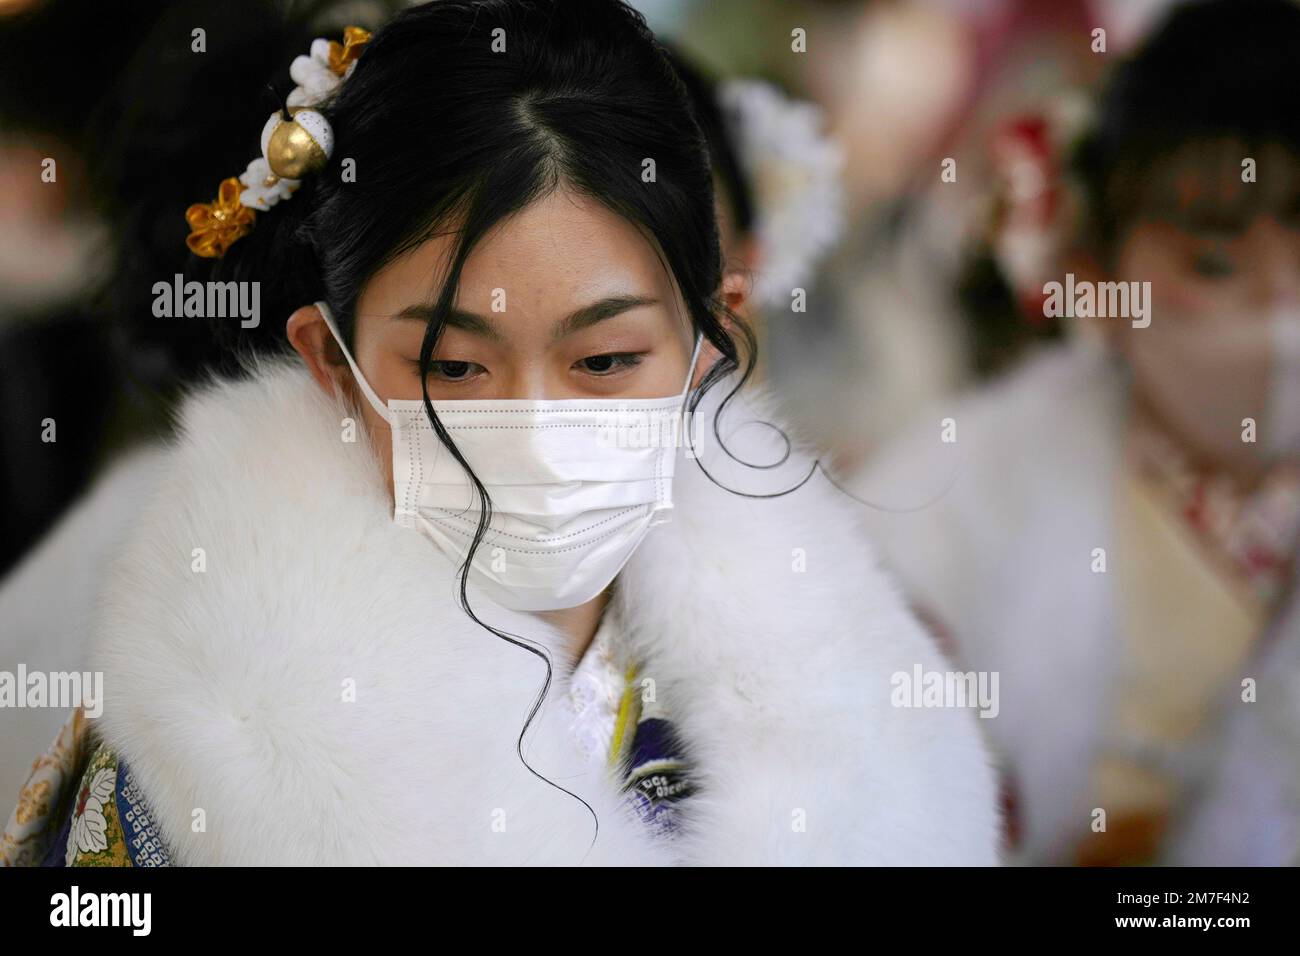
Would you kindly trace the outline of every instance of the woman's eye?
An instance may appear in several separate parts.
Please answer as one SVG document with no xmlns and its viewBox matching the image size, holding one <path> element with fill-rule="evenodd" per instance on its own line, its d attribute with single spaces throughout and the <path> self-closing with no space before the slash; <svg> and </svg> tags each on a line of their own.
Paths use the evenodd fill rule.
<svg viewBox="0 0 1300 956">
<path fill-rule="evenodd" d="M 611 353 L 586 357 L 575 364 L 584 371 L 596 375 L 608 375 L 621 369 L 636 366 L 641 362 L 642 356 L 637 353 Z"/>
<path fill-rule="evenodd" d="M 452 381 L 467 379 L 473 377 L 482 368 L 475 363 L 466 361 L 444 360 L 432 360 L 429 367 L 430 374 L 445 380 Z"/>
<path fill-rule="evenodd" d="M 1231 257 L 1220 251 L 1201 253 L 1196 256 L 1193 262 L 1193 269 L 1199 275 L 1206 278 L 1216 279 L 1229 277 L 1235 273 L 1236 269 Z"/>
</svg>

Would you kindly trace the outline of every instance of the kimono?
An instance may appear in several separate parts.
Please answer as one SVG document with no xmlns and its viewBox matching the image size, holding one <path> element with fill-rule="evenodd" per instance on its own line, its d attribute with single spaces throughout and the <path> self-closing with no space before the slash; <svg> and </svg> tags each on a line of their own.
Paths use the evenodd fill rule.
<svg viewBox="0 0 1300 956">
<path fill-rule="evenodd" d="M 36 760 L 6 826 L 0 851 L 6 865 L 87 866 L 170 866 L 170 858 L 126 763 L 109 747 L 101 742 L 83 708 L 74 709 L 51 747 Z"/>
<path fill-rule="evenodd" d="M 1185 467 L 1169 438 L 1129 420 L 1127 371 L 1115 358 L 1085 342 L 1045 350 L 1001 382 L 936 408 L 928 421 L 888 446 L 851 482 L 855 492 L 881 504 L 867 520 L 884 559 L 945 633 L 963 666 L 1000 675 L 1001 709 L 988 728 L 1003 769 L 1006 799 L 1018 837 L 1012 858 L 1018 862 L 1096 864 L 1173 863 L 1208 865 L 1293 863 L 1300 857 L 1300 718 L 1288 704 L 1300 675 L 1300 623 L 1293 580 L 1300 484 L 1292 470 L 1279 468 L 1249 501 L 1225 501 L 1225 491 Z M 940 441 L 944 421 L 956 441 Z"/>
<path fill-rule="evenodd" d="M 353 442 L 355 411 L 323 393 L 297 363 L 275 361 L 191 396 L 142 506 L 109 561 L 90 619 L 86 664 L 104 675 L 103 713 L 24 789 L 15 817 L 28 821 L 4 850 L 10 862 L 90 862 L 196 865 L 326 864 L 467 865 L 993 865 L 999 861 L 1000 820 L 992 765 L 974 713 L 962 708 L 906 709 L 893 704 L 891 679 L 916 667 L 941 671 L 946 662 L 874 559 L 853 503 L 827 482 L 809 481 L 791 493 L 762 498 L 798 484 L 811 461 L 800 452 L 775 469 L 744 465 L 781 460 L 785 439 L 754 420 L 780 424 L 763 395 L 742 393 L 718 418 L 725 451 L 701 428 L 700 458 L 679 457 L 672 520 L 653 529 L 617 577 L 601 629 L 580 661 L 542 619 L 496 605 L 470 585 L 469 602 L 480 619 L 539 648 L 547 662 L 481 628 L 460 607 L 455 563 L 419 534 L 396 524 L 380 467 L 363 433 Z M 719 384 L 696 413 L 711 424 L 726 383 Z M 520 742 L 529 711 L 547 690 Z M 47 826 L 33 814 L 48 805 Z"/>
</svg>

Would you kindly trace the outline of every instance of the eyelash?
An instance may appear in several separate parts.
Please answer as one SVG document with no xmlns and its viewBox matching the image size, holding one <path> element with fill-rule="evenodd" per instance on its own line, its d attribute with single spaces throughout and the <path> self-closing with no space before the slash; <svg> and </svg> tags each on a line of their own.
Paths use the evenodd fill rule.
<svg viewBox="0 0 1300 956">
<path fill-rule="evenodd" d="M 645 353 L 604 353 L 585 357 L 574 365 L 587 374 L 599 377 L 609 376 L 621 369 L 636 367 L 642 362 Z M 477 367 L 476 363 L 464 361 L 444 360 L 431 360 L 430 365 L 430 375 L 438 374 L 444 365 L 466 365 L 472 370 Z M 587 368 L 582 368 L 583 364 L 594 359 L 607 359 L 612 360 L 613 365 L 610 369 L 598 372 Z M 467 374 L 462 376 L 450 377 L 443 376 L 442 380 L 448 382 L 457 382 L 466 381 L 474 376 Z M 410 362 L 418 372 L 419 366 L 418 359 Z"/>
<path fill-rule="evenodd" d="M 593 359 L 603 359 L 607 358 L 613 360 L 613 368 L 602 372 L 598 372 L 585 368 L 580 369 L 588 374 L 600 377 L 608 376 L 623 368 L 630 368 L 639 365 L 643 359 L 645 353 L 606 353 L 584 357 L 575 364 L 576 368 Z"/>
<path fill-rule="evenodd" d="M 438 375 L 444 365 L 465 365 L 471 370 L 482 367 L 473 362 L 450 360 L 431 360 L 429 367 L 430 376 Z M 452 383 L 467 381 L 475 376 L 468 374 L 456 377 L 440 376 L 441 381 Z M 413 360 L 412 365 L 418 373 L 419 367 L 419 360 Z"/>
</svg>

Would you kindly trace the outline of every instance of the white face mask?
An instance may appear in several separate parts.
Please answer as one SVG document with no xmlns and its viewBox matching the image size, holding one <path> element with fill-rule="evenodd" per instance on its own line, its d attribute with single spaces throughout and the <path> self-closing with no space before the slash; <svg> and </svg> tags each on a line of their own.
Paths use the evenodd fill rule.
<svg viewBox="0 0 1300 956">
<path fill-rule="evenodd" d="M 1300 311 L 1283 307 L 1265 315 L 1243 316 L 1232 322 L 1210 321 L 1201 316 L 1163 313 L 1163 322 L 1133 332 L 1129 356 L 1150 400 L 1183 437 L 1203 452 L 1223 461 L 1254 455 L 1271 462 L 1300 455 Z M 1258 434 L 1254 445 L 1242 441 L 1243 419 L 1254 419 Z"/>
<path fill-rule="evenodd" d="M 513 610 L 540 611 L 578 606 L 596 597 L 618 574 L 651 527 L 667 519 L 659 514 L 672 507 L 672 483 L 686 400 L 702 341 L 698 335 L 682 392 L 659 399 L 465 400 L 432 402 L 436 415 L 489 494 L 492 510 L 489 526 L 470 566 L 469 580 L 496 602 Z M 396 522 L 420 530 L 458 564 L 465 559 L 482 509 L 467 474 L 433 431 L 421 400 L 380 400 L 355 363 L 325 302 L 316 302 L 371 407 L 392 427 L 392 464 Z"/>
</svg>

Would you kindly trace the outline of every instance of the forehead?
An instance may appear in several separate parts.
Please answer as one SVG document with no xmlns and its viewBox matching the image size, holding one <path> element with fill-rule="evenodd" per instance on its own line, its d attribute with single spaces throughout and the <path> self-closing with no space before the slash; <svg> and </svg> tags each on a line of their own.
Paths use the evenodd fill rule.
<svg viewBox="0 0 1300 956">
<path fill-rule="evenodd" d="M 494 225 L 473 248 L 462 271 L 455 302 L 457 308 L 481 313 L 504 312 L 507 319 L 512 316 L 550 321 L 579 305 L 613 294 L 642 294 L 669 302 L 676 288 L 651 236 L 591 198 L 569 190 L 557 189 Z M 369 282 L 363 296 L 365 313 L 395 314 L 411 304 L 434 302 L 456 241 L 455 234 L 439 234 L 388 265 Z"/>
</svg>

